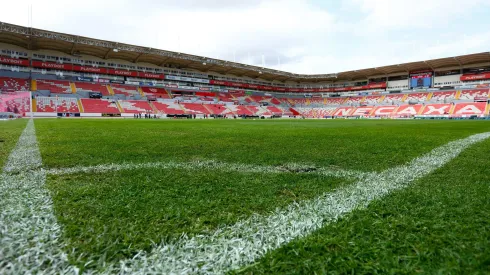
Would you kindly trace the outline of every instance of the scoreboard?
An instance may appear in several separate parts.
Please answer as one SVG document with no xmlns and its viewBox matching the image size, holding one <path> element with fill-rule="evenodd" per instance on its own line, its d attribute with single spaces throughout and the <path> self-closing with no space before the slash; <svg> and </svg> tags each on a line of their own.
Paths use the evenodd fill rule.
<svg viewBox="0 0 490 275">
<path fill-rule="evenodd" d="M 432 80 L 433 72 L 429 71 L 425 71 L 423 72 L 416 72 L 410 73 L 410 88 L 430 88 L 432 85 Z"/>
</svg>

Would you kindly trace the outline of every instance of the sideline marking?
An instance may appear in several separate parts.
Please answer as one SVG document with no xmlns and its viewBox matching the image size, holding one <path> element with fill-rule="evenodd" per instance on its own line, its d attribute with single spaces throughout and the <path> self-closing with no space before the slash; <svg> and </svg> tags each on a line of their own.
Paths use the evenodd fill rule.
<svg viewBox="0 0 490 275">
<path fill-rule="evenodd" d="M 50 194 L 44 187 L 46 176 L 45 172 L 40 169 L 42 162 L 36 138 L 34 124 L 31 118 L 21 135 L 4 168 L 4 172 L 0 177 L 0 274 L 78 274 L 78 268 L 69 264 L 63 245 L 60 241 L 61 231 L 53 211 L 53 204 Z"/>
</svg>

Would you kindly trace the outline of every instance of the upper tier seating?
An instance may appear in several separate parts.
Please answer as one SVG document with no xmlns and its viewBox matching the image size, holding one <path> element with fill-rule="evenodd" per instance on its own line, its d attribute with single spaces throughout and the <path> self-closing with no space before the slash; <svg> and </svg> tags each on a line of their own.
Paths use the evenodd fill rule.
<svg viewBox="0 0 490 275">
<path fill-rule="evenodd" d="M 176 115 L 180 115 L 185 114 L 184 110 L 182 108 L 179 104 L 171 102 L 167 102 L 163 103 L 164 102 L 154 102 L 152 103 L 158 111 L 165 114 Z"/>
<path fill-rule="evenodd" d="M 134 86 L 125 85 L 119 84 L 111 84 L 112 89 L 115 95 L 116 94 L 122 94 L 128 96 L 140 95 L 140 93 L 138 91 L 138 87 Z"/>
<path fill-rule="evenodd" d="M 102 84 L 85 82 L 76 82 L 75 84 L 77 92 L 78 91 L 98 92 L 100 93 L 104 96 L 111 96 L 111 95 L 106 85 Z"/>
<path fill-rule="evenodd" d="M 53 97 L 37 97 L 36 102 L 37 112 L 47 112 L 70 113 L 80 113 L 78 102 L 79 101 L 75 98 L 58 97 L 60 98 Z"/>
<path fill-rule="evenodd" d="M 489 97 L 489 89 L 488 88 L 486 89 L 465 90 L 462 90 L 461 93 L 460 100 L 474 100 L 475 97 Z"/>
<path fill-rule="evenodd" d="M 29 81 L 25 79 L 14 78 L 4 77 L 0 77 L 0 91 L 29 91 Z"/>
<path fill-rule="evenodd" d="M 37 90 L 47 90 L 51 92 L 52 93 L 62 93 L 71 94 L 72 92 L 71 86 L 69 81 L 51 80 L 37 80 Z"/>
<path fill-rule="evenodd" d="M 148 113 L 148 112 L 152 113 L 153 109 L 147 101 L 137 100 L 120 100 L 118 101 L 124 113 Z"/>
<path fill-rule="evenodd" d="M 358 105 L 360 104 L 364 97 L 360 96 L 362 97 L 350 97 L 346 100 L 344 104 L 351 105 Z"/>
<path fill-rule="evenodd" d="M 305 106 L 307 105 L 307 101 L 306 98 L 289 98 L 289 103 L 290 101 L 291 105 L 296 106 L 296 105 Z"/>
<path fill-rule="evenodd" d="M 145 96 L 153 96 L 154 98 L 171 99 L 171 97 L 168 93 L 164 88 L 143 87 L 142 87 L 141 88 Z"/>
<path fill-rule="evenodd" d="M 413 94 L 408 94 L 405 100 L 405 102 L 415 101 L 416 102 L 424 102 L 426 101 L 429 94 L 430 93 L 411 93 Z"/>
<path fill-rule="evenodd" d="M 432 102 L 447 102 L 455 99 L 457 91 L 442 91 L 440 92 L 433 92 L 432 96 L 430 100 Z"/>
<path fill-rule="evenodd" d="M 85 113 L 99 113 L 116 114 L 120 113 L 120 112 L 115 101 L 107 99 L 87 99 L 83 98 L 85 99 L 81 99 L 81 101 Z"/>
<path fill-rule="evenodd" d="M 390 95 L 386 95 L 385 98 L 379 103 L 388 104 L 395 104 L 403 101 L 403 99 L 405 96 L 405 94 L 388 94 Z"/>
<path fill-rule="evenodd" d="M 366 101 L 362 102 L 368 105 L 375 105 L 379 104 L 382 97 L 383 96 L 377 95 L 372 95 L 370 96 L 366 96 L 365 100 Z"/>
<path fill-rule="evenodd" d="M 327 98 L 326 105 L 339 105 L 343 104 L 346 100 L 346 98 L 334 97 L 330 97 L 332 98 Z"/>
<path fill-rule="evenodd" d="M 310 105 L 325 105 L 325 99 L 323 98 L 311 98 L 309 99 Z"/>
</svg>

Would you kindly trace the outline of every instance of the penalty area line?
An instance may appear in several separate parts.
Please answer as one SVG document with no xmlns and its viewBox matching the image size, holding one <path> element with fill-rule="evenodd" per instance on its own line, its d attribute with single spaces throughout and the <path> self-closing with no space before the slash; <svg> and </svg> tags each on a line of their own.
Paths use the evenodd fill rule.
<svg viewBox="0 0 490 275">
<path fill-rule="evenodd" d="M 80 166 L 68 168 L 56 168 L 46 170 L 46 173 L 52 175 L 63 175 L 81 173 L 104 173 L 114 171 L 148 169 L 174 169 L 197 170 L 214 170 L 226 172 L 251 173 L 277 173 L 306 174 L 312 174 L 329 177 L 346 178 L 358 179 L 366 177 L 369 173 L 365 172 L 324 167 L 317 167 L 292 163 L 279 166 L 256 165 L 233 163 L 228 163 L 211 160 L 204 160 L 202 161 L 181 162 L 171 161 L 163 162 L 141 163 L 104 164 L 94 166 L 82 167 Z"/>
</svg>

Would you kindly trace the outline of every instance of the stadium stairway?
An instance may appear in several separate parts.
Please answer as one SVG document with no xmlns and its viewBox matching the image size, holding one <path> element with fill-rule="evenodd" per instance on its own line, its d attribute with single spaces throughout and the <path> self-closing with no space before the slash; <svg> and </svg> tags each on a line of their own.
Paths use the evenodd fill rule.
<svg viewBox="0 0 490 275">
<path fill-rule="evenodd" d="M 124 110 L 121 105 L 119 101 L 120 100 L 116 100 L 116 104 L 118 109 L 120 113 L 124 113 Z"/>
<path fill-rule="evenodd" d="M 433 96 L 433 92 L 430 92 L 427 97 L 425 101 L 430 101 L 431 100 Z"/>
<path fill-rule="evenodd" d="M 138 87 L 138 91 L 142 97 L 145 97 L 146 96 L 143 91 L 141 87 Z"/>
<path fill-rule="evenodd" d="M 71 82 L 70 85 L 71 89 L 73 94 L 76 94 L 77 93 L 77 89 L 76 88 L 75 83 Z"/>
<path fill-rule="evenodd" d="M 461 90 L 458 90 L 456 93 L 455 99 L 458 100 L 460 99 L 461 94 Z M 489 95 L 490 97 L 490 94 Z"/>
<path fill-rule="evenodd" d="M 210 113 L 208 114 L 214 114 L 214 111 L 209 108 L 208 104 L 203 104 L 204 108 Z"/>
<path fill-rule="evenodd" d="M 84 111 L 83 106 L 80 100 L 77 100 L 77 102 L 80 113 L 83 113 Z"/>
<path fill-rule="evenodd" d="M 114 96 L 115 95 L 114 91 L 111 86 L 112 85 L 107 85 L 107 89 L 108 89 L 110 95 Z"/>
<path fill-rule="evenodd" d="M 31 108 L 32 112 L 37 112 L 37 102 L 36 98 L 33 98 L 31 102 Z"/>
<path fill-rule="evenodd" d="M 37 83 L 35 79 L 32 79 L 31 82 L 31 90 L 33 91 L 37 91 Z"/>
</svg>

